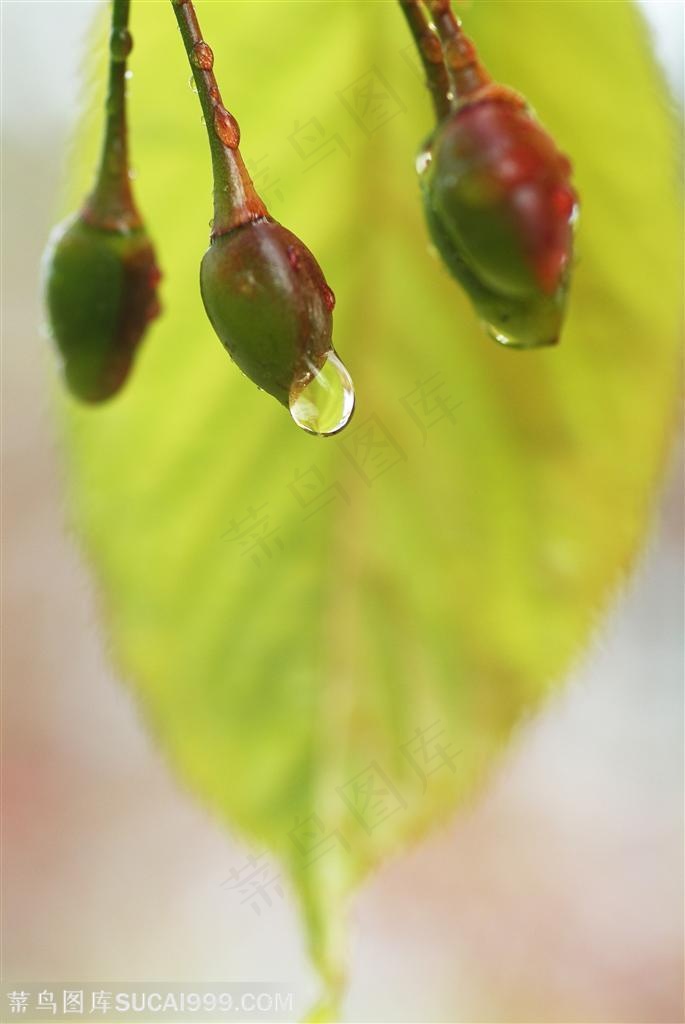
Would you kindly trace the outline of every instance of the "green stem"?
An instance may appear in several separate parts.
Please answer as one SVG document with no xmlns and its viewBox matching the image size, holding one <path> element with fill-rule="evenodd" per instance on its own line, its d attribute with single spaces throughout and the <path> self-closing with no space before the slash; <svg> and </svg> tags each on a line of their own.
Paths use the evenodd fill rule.
<svg viewBox="0 0 685 1024">
<path fill-rule="evenodd" d="M 192 0 L 171 0 L 196 86 L 207 130 L 212 162 L 214 183 L 214 215 L 211 238 L 227 233 L 239 225 L 268 215 L 268 211 L 256 191 L 242 159 L 238 146 L 240 134 L 237 122 L 224 106 L 213 70 L 214 57 L 211 48 L 204 42 Z"/>
<path fill-rule="evenodd" d="M 438 121 L 442 121 L 452 110 L 450 84 L 440 40 L 433 26 L 424 15 L 420 7 L 419 0 L 398 0 L 408 24 L 424 69 L 427 85 L 429 89 Z"/>
<path fill-rule="evenodd" d="M 141 220 L 133 199 L 129 175 L 126 104 L 126 80 L 127 58 L 132 46 L 132 39 L 128 30 L 130 0 L 113 0 L 110 42 L 110 57 L 105 130 L 100 162 L 93 191 L 86 202 L 83 215 L 91 223 L 99 227 L 116 230 L 131 230 L 141 226 Z"/>
<path fill-rule="evenodd" d="M 452 11 L 450 0 L 424 0 L 434 23 L 443 46 L 446 66 L 454 96 L 455 102 L 471 99 L 478 90 L 491 83 L 491 78 L 487 71 L 480 63 L 475 46 L 462 30 L 460 21 Z"/>
</svg>

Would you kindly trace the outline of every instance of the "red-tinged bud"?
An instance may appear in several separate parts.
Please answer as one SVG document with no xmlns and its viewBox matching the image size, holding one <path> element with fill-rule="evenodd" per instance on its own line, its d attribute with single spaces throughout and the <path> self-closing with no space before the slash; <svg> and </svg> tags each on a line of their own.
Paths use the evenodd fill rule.
<svg viewBox="0 0 685 1024">
<path fill-rule="evenodd" d="M 271 218 L 250 177 L 240 152 L 240 132 L 236 119 L 224 108 L 214 71 L 214 55 L 202 37 L 192 0 L 176 3 L 176 18 L 191 66 L 208 133 L 214 180 L 214 213 L 210 246 L 203 258 L 200 273 L 201 294 L 207 315 L 222 344 L 244 374 L 288 409 L 294 422 L 308 433 L 327 437 L 344 429 L 354 410 L 354 392 L 351 377 L 332 346 L 332 316 L 335 298 L 314 255 L 298 237 Z"/>
<path fill-rule="evenodd" d="M 499 339 L 525 347 L 555 343 L 561 329 L 572 258 L 577 196 L 570 182 L 571 164 L 517 96 L 499 87 L 484 87 L 439 125 L 431 142 L 422 181 L 429 222 L 437 245 L 450 268 L 469 292 L 477 308 Z"/>
<path fill-rule="evenodd" d="M 433 20 L 429 23 L 417 0 L 400 0 L 410 29 L 417 43 L 439 123 L 417 160 L 429 232 L 449 269 L 466 290 L 491 334 L 502 343 L 524 348 L 556 343 L 563 321 L 573 258 L 574 229 L 579 199 L 570 181 L 571 164 L 531 113 L 524 98 L 507 87 L 493 81 L 451 7 L 450 0 L 423 0 Z M 442 45 L 442 64 L 435 64 L 435 47 L 431 46 L 431 62 L 427 61 L 424 41 L 428 35 Z"/>
<path fill-rule="evenodd" d="M 201 265 L 201 292 L 206 311 L 217 334 L 234 361 L 252 381 L 287 407 L 293 384 L 319 369 L 331 348 L 333 295 L 314 256 L 298 238 L 280 224 L 266 218 L 255 222 L 249 222 L 213 239 Z"/>
</svg>

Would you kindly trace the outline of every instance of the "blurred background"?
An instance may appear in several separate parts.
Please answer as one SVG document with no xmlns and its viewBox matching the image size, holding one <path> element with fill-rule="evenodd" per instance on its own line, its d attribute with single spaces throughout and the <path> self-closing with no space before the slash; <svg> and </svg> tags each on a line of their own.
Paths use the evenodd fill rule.
<svg viewBox="0 0 685 1024">
<path fill-rule="evenodd" d="M 294 904 L 285 881 L 256 907 L 221 884 L 245 863 L 249 851 L 210 819 L 176 784 L 138 722 L 135 707 L 109 668 L 88 571 L 66 529 L 61 467 L 50 403 L 52 360 L 40 332 L 39 260 L 56 208 L 68 141 L 80 108 L 79 58 L 98 2 L 2 2 L 2 121 L 3 617 L 4 977 L 25 982 L 275 980 L 292 986 L 300 1012 L 316 992 Z M 359 893 L 353 909 L 351 985 L 345 1006 L 346 1020 L 604 1022 L 681 1021 L 683 1012 L 683 836 L 682 559 L 681 484 L 674 461 L 655 511 L 653 531 L 640 565 L 572 677 L 536 720 L 521 729 L 486 791 L 454 823 L 378 872 Z M 682 103 L 682 4 L 643 3 L 675 99 Z"/>
</svg>

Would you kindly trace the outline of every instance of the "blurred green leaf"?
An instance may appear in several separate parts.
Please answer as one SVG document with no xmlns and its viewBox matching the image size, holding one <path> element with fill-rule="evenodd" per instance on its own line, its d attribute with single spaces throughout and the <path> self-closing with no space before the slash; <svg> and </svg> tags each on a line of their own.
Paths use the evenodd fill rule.
<svg viewBox="0 0 685 1024">
<path fill-rule="evenodd" d="M 413 167 L 414 153 L 430 127 L 429 105 L 404 24 L 393 3 L 201 4 L 199 11 L 226 101 L 241 123 L 244 156 L 274 215 L 312 247 L 338 297 L 334 340 L 357 385 L 357 413 L 347 433 L 326 442 L 304 435 L 231 364 L 206 321 L 198 291 L 198 264 L 207 243 L 211 185 L 204 131 L 172 12 L 161 3 L 134 5 L 131 99 L 137 193 L 165 272 L 163 318 L 146 343 L 124 396 L 97 412 L 66 402 L 74 515 L 102 583 L 107 622 L 118 660 L 158 741 L 190 787 L 227 821 L 286 862 L 303 900 L 313 954 L 332 992 L 342 983 L 344 901 L 351 888 L 379 859 L 445 816 L 471 791 L 518 721 L 534 708 L 582 648 L 608 598 L 631 564 L 642 536 L 672 427 L 677 387 L 678 225 L 672 125 L 641 21 L 628 3 L 473 3 L 463 15 L 493 75 L 523 91 L 574 164 L 582 203 L 579 255 L 566 332 L 557 351 L 519 353 L 500 349 L 483 335 L 464 296 L 429 251 Z M 87 186 L 99 136 L 93 121 L 79 144 L 72 202 Z"/>
</svg>

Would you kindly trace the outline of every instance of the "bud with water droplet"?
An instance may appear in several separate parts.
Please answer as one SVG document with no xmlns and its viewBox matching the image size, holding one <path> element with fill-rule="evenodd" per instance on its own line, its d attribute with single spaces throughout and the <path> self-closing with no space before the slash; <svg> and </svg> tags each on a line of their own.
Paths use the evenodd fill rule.
<svg viewBox="0 0 685 1024">
<path fill-rule="evenodd" d="M 578 210 L 578 197 L 570 181 L 571 165 L 533 115 L 524 100 L 512 90 L 492 82 L 446 0 L 431 0 L 430 6 L 443 46 L 444 60 L 452 97 L 450 109 L 438 124 L 416 163 L 431 237 L 450 271 L 468 294 L 491 335 L 500 343 L 523 348 L 554 344 L 558 340 L 565 313 L 573 254 L 574 228 Z"/>
<path fill-rule="evenodd" d="M 307 432 L 325 436 L 341 430 L 349 420 L 354 406 L 354 392 L 350 376 L 332 348 L 332 311 L 336 300 L 315 257 L 298 237 L 270 217 L 249 176 L 239 150 L 240 132 L 237 122 L 223 104 L 213 69 L 214 56 L 202 36 L 192 4 L 176 6 L 176 15 L 199 96 L 209 140 L 214 180 L 214 212 L 210 245 L 201 262 L 200 280 L 202 299 L 214 330 L 235 363 L 255 384 L 288 408 L 295 423 Z"/>
<path fill-rule="evenodd" d="M 462 106 L 437 128 L 430 145 L 430 159 L 420 177 L 428 224 L 435 243 L 452 274 L 460 281 L 496 340 L 526 348 L 555 343 L 562 327 L 568 289 L 577 199 L 569 180 L 570 164 L 522 104 L 495 95 Z"/>
<path fill-rule="evenodd" d="M 210 321 L 233 360 L 254 383 L 289 408 L 296 422 L 311 433 L 326 434 L 337 432 L 349 419 L 354 401 L 349 375 L 332 351 L 332 312 L 335 299 L 313 254 L 293 233 L 269 218 L 248 222 L 214 238 L 201 263 L 201 293 Z"/>
</svg>

